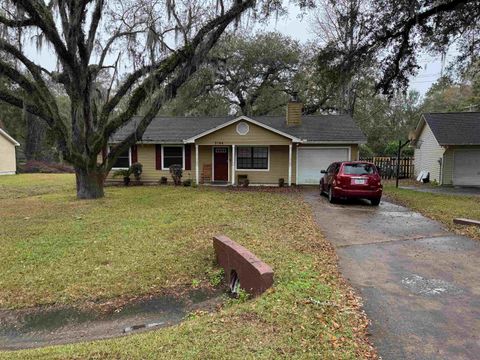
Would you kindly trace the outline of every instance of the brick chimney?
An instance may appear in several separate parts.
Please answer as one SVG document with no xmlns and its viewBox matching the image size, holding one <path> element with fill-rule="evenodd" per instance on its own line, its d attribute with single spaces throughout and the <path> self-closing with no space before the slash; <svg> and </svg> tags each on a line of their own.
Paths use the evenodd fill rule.
<svg viewBox="0 0 480 360">
<path fill-rule="evenodd" d="M 302 121 L 301 116 L 302 116 L 303 104 L 299 99 L 298 97 L 298 93 L 294 92 L 292 96 L 287 105 L 286 120 L 287 127 L 288 126 L 297 126 L 301 125 Z"/>
</svg>

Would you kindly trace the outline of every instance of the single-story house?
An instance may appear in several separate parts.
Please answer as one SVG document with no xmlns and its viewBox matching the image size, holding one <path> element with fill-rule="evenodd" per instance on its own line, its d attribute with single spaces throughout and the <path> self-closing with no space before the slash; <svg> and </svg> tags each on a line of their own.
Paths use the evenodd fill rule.
<svg viewBox="0 0 480 360">
<path fill-rule="evenodd" d="M 443 185 L 466 186 L 480 186 L 480 112 L 459 112 L 455 113 L 429 113 L 423 114 L 416 129 L 411 138 L 412 143 L 415 147 L 415 171 L 417 175 L 422 171 L 428 171 L 431 180 Z"/>
<path fill-rule="evenodd" d="M 120 157 L 113 169 L 126 168 L 134 162 L 140 162 L 143 166 L 142 180 L 156 182 L 163 176 L 171 179 L 168 168 L 174 164 L 181 164 L 184 170 L 183 179 L 190 179 L 198 184 L 230 184 L 235 185 L 247 177 L 250 184 L 267 185 L 276 185 L 283 178 L 285 185 L 298 184 L 318 184 L 320 179 L 320 171 L 335 161 L 359 159 L 359 145 L 366 142 L 365 136 L 349 115 L 328 115 L 302 116 L 302 103 L 291 100 L 287 106 L 286 116 L 192 117 L 156 117 L 147 128 L 142 138 L 127 152 Z M 111 147 L 121 141 L 132 132 L 140 118 L 133 118 L 132 121 L 115 133 L 109 141 Z M 108 180 L 112 180 L 110 172 Z"/>
<path fill-rule="evenodd" d="M 0 128 L 0 175 L 16 174 L 16 147 L 20 145 L 17 141 L 7 134 L 7 132 Z"/>
</svg>

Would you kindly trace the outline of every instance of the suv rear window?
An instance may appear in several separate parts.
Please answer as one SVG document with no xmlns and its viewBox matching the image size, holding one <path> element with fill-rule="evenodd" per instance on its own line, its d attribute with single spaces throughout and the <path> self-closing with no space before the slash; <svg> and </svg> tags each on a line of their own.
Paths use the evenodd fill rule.
<svg viewBox="0 0 480 360">
<path fill-rule="evenodd" d="M 343 170 L 344 174 L 349 175 L 368 175 L 376 173 L 376 169 L 374 165 L 363 163 L 355 163 L 351 164 L 345 164 Z"/>
</svg>

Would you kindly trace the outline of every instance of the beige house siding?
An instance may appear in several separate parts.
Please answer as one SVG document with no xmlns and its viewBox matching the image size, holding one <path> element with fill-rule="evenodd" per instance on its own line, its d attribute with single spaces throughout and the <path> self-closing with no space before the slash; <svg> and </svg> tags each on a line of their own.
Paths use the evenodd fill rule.
<svg viewBox="0 0 480 360">
<path fill-rule="evenodd" d="M 138 160 L 143 166 L 143 170 L 142 179 L 145 181 L 159 181 L 162 176 L 167 177 L 171 182 L 171 177 L 168 170 L 156 170 L 156 154 L 155 145 L 148 145 L 137 145 L 137 152 Z M 191 170 L 185 170 L 183 174 L 183 179 L 194 179 L 194 172 Z M 194 168 L 195 148 L 191 149 L 192 153 L 192 169 Z"/>
<path fill-rule="evenodd" d="M 359 145 L 357 144 L 353 144 L 355 145 L 351 145 L 351 160 L 354 161 L 358 161 L 360 159 L 359 150 Z"/>
<path fill-rule="evenodd" d="M 438 160 L 443 158 L 445 149 L 439 145 L 435 137 L 428 124 L 425 124 L 418 141 L 419 141 L 420 147 L 415 150 L 415 157 L 414 164 L 416 177 L 422 171 L 428 171 L 430 174 L 430 180 L 441 183 L 440 175 L 441 173 L 441 166 Z"/>
<path fill-rule="evenodd" d="M 236 130 L 237 123 L 243 121 L 239 119 L 239 121 L 219 130 L 204 136 L 196 140 L 196 144 L 201 145 L 233 145 L 231 144 L 240 145 L 287 145 L 291 143 L 290 139 L 249 122 L 248 121 L 249 131 L 246 135 L 239 135 Z"/>
<path fill-rule="evenodd" d="M 184 179 L 196 180 L 195 161 L 195 146 L 199 145 L 199 176 L 201 181 L 204 167 L 210 165 L 213 169 L 213 147 L 218 146 L 227 146 L 229 151 L 228 181 L 238 183 L 238 175 L 247 175 L 251 184 L 278 184 L 278 179 L 283 178 L 288 185 L 289 161 L 289 145 L 292 145 L 292 157 L 291 180 L 292 184 L 296 183 L 296 154 L 298 146 L 331 147 L 350 147 L 351 160 L 358 160 L 358 144 L 333 144 L 329 145 L 319 144 L 293 144 L 291 139 L 252 123 L 248 122 L 249 130 L 245 136 L 237 133 L 237 124 L 244 120 L 240 120 L 232 124 L 200 138 L 191 146 L 191 170 L 184 171 Z M 232 145 L 236 145 L 236 150 L 240 146 L 269 146 L 269 170 L 235 170 L 235 176 L 233 180 L 233 158 Z M 156 170 L 155 144 L 137 144 L 137 154 L 138 160 L 143 166 L 142 180 L 148 182 L 157 182 L 163 175 L 171 181 L 171 177 L 168 170 Z M 106 180 L 121 182 L 121 178 L 112 179 L 113 169 L 108 176 Z M 101 154 L 98 159 L 101 161 Z"/>
<path fill-rule="evenodd" d="M 167 177 L 171 182 L 172 180 L 168 170 L 156 170 L 156 154 L 155 145 L 149 144 L 137 144 L 137 152 L 138 162 L 143 165 L 142 181 L 151 182 L 158 182 L 162 176 Z M 192 153 L 191 157 L 192 165 L 192 170 L 185 170 L 183 174 L 183 179 L 195 179 L 195 173 L 194 169 L 195 163 L 195 149 L 192 144 L 191 149 Z M 121 177 L 113 178 L 114 169 L 112 169 L 106 178 L 110 182 L 121 182 L 123 181 Z M 101 162 L 101 153 L 98 157 L 98 161 Z"/>
<path fill-rule="evenodd" d="M 278 179 L 283 178 L 286 185 L 288 182 L 288 158 L 289 146 L 284 146 L 274 145 L 269 147 L 269 164 L 270 166 L 269 171 L 259 170 L 237 170 L 235 174 L 237 178 L 235 180 L 236 184 L 239 175 L 247 175 L 251 184 L 278 184 Z M 294 170 L 292 165 L 292 179 L 294 174 Z"/>
<path fill-rule="evenodd" d="M 269 146 L 269 171 L 247 170 L 235 170 L 235 183 L 238 183 L 238 175 L 247 175 L 251 184 L 278 184 L 278 179 L 283 178 L 288 184 L 288 159 L 289 145 L 266 145 L 263 142 L 261 145 Z M 158 182 L 162 176 L 166 176 L 170 182 L 172 180 L 168 170 L 156 170 L 155 145 L 147 144 L 137 144 L 137 151 L 138 160 L 143 166 L 142 180 L 146 182 Z M 213 167 L 213 145 L 199 145 L 199 175 L 202 179 L 202 173 L 205 165 L 209 165 Z M 350 147 L 351 160 L 358 160 L 358 145 L 354 144 L 316 145 L 308 145 L 302 144 L 301 147 Z M 192 153 L 191 158 L 191 170 L 184 171 L 183 179 L 188 179 L 195 180 L 195 145 L 192 143 L 191 148 Z M 293 143 L 292 150 L 292 183 L 296 184 L 296 159 L 297 145 Z M 214 145 L 216 146 L 227 146 L 229 150 L 229 182 L 232 182 L 232 148 L 228 145 Z M 113 178 L 114 169 L 109 174 L 107 178 L 108 182 L 122 182 L 122 178 Z M 97 161 L 101 162 L 101 156 L 100 154 Z"/>
<path fill-rule="evenodd" d="M 16 154 L 15 145 L 9 140 L 0 133 L 0 175 L 11 174 L 15 174 L 16 170 Z"/>
<path fill-rule="evenodd" d="M 200 146 L 199 149 L 199 172 L 200 182 L 202 178 L 202 174 L 204 167 L 204 166 L 208 165 L 213 166 L 212 155 L 213 157 L 213 147 L 209 145 L 205 146 Z M 192 179 L 195 179 L 195 156 L 192 156 L 192 163 L 193 175 Z M 230 168 L 231 164 L 230 160 L 229 161 L 229 182 L 230 180 L 230 176 L 231 176 L 230 172 L 231 170 Z M 229 160 L 231 156 L 232 155 L 229 155 Z M 211 173 L 209 176 L 211 177 Z M 195 147 L 194 145 L 191 146 Z"/>
</svg>

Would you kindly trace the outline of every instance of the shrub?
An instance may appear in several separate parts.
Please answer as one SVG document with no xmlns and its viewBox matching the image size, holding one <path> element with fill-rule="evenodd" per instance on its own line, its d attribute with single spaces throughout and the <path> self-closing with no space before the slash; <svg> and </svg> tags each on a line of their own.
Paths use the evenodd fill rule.
<svg viewBox="0 0 480 360">
<path fill-rule="evenodd" d="M 361 144 L 359 148 L 359 154 L 361 158 L 368 157 L 372 157 L 376 154 L 375 153 L 369 146 L 365 144 Z"/>
<path fill-rule="evenodd" d="M 247 178 L 243 180 L 242 185 L 243 187 L 247 187 L 249 186 L 249 182 L 248 178 Z"/>
<path fill-rule="evenodd" d="M 189 187 L 193 184 L 192 183 L 191 179 L 188 179 L 183 181 L 183 186 L 188 187 Z"/>
<path fill-rule="evenodd" d="M 284 187 L 285 183 L 285 182 L 284 178 L 279 178 L 278 182 L 278 186 L 280 187 Z"/>
<path fill-rule="evenodd" d="M 25 164 L 19 165 L 18 172 L 21 173 L 73 173 L 74 169 L 70 166 L 65 164 L 59 163 L 54 163 L 45 161 L 33 160 L 28 160 Z"/>
<path fill-rule="evenodd" d="M 238 185 L 243 186 L 245 180 L 248 180 L 248 175 L 238 175 Z"/>
<path fill-rule="evenodd" d="M 141 163 L 137 162 L 131 165 L 129 170 L 134 176 L 137 181 L 139 181 L 141 177 L 141 175 L 143 171 L 143 166 Z"/>
<path fill-rule="evenodd" d="M 119 177 L 123 177 L 123 181 L 125 186 L 128 186 L 130 182 L 131 168 L 127 169 L 123 169 L 117 170 L 113 173 L 113 178 Z"/>
<path fill-rule="evenodd" d="M 181 179 L 183 175 L 183 173 L 182 166 L 177 164 L 173 164 L 175 165 L 171 165 L 169 169 L 171 175 L 175 186 L 181 185 Z"/>
<path fill-rule="evenodd" d="M 163 176 L 160 178 L 160 184 L 165 185 L 166 185 L 168 181 L 167 177 Z"/>
</svg>

